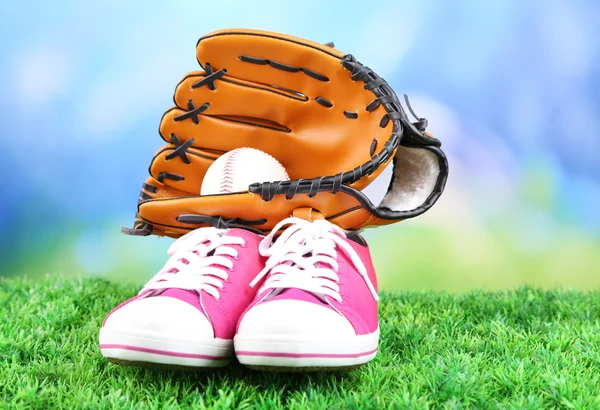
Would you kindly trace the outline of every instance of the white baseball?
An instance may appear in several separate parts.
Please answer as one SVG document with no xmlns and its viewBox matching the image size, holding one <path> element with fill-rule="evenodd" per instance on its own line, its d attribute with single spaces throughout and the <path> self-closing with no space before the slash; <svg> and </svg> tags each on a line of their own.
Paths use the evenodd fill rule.
<svg viewBox="0 0 600 410">
<path fill-rule="evenodd" d="M 227 193 L 247 191 L 249 185 L 259 182 L 290 180 L 284 167 L 275 158 L 264 152 L 253 148 L 240 148 L 228 152 L 219 157 L 208 169 L 202 183 L 200 193 L 202 195 L 211 195 Z"/>
</svg>

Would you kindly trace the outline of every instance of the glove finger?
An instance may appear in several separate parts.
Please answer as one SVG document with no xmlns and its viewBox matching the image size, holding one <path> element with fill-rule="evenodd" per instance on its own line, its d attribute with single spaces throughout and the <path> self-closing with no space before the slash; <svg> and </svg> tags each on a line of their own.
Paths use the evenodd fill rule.
<svg viewBox="0 0 600 410">
<path fill-rule="evenodd" d="M 317 143 L 312 138 L 306 138 L 301 134 L 296 135 L 293 131 L 286 133 L 272 128 L 267 124 L 257 127 L 255 119 L 251 119 L 253 126 L 242 121 L 250 121 L 246 118 L 238 118 L 228 117 L 228 119 L 203 116 L 197 126 L 191 121 L 175 121 L 175 118 L 185 112 L 177 108 L 173 108 L 165 113 L 161 122 L 160 133 L 165 141 L 176 145 L 187 144 L 200 150 L 207 155 L 217 156 L 240 147 L 253 147 L 278 159 L 292 179 L 313 178 L 331 174 L 332 158 L 335 158 L 335 165 L 342 169 L 351 169 L 356 162 L 369 160 L 370 152 L 367 145 L 363 150 L 353 150 L 341 151 L 337 142 L 346 136 L 342 127 L 334 128 Z M 186 168 L 176 170 L 172 168 L 177 161 L 163 163 L 158 157 L 155 161 L 166 167 L 163 171 L 187 174 L 190 170 Z M 366 177 L 360 181 L 365 184 L 370 183 L 379 173 Z"/>
<path fill-rule="evenodd" d="M 281 128 L 287 131 L 293 125 L 294 120 L 306 115 L 318 104 L 314 101 L 309 101 L 306 96 L 260 84 L 255 84 L 225 76 L 215 82 L 213 87 L 195 85 L 207 78 L 200 74 L 194 74 L 186 77 L 177 87 L 174 99 L 177 106 L 189 112 L 184 118 L 190 119 L 194 122 L 200 122 L 204 116 L 241 116 L 270 121 L 281 125 Z"/>
<path fill-rule="evenodd" d="M 176 144 L 168 144 L 162 147 L 155 155 L 150 166 L 150 175 L 158 181 L 169 187 L 195 195 L 199 195 L 201 184 L 207 170 L 214 161 L 221 154 L 216 154 L 212 152 L 190 147 L 185 148 L 185 143 L 182 143 L 175 138 Z"/>
<path fill-rule="evenodd" d="M 259 120 L 233 116 L 224 116 L 219 118 L 207 115 L 201 116 L 197 124 L 191 119 L 183 121 L 175 119 L 188 112 L 174 107 L 165 113 L 161 121 L 159 129 L 161 136 L 166 142 L 171 143 L 173 133 L 183 143 L 194 138 L 192 146 L 220 154 L 242 147 L 253 147 L 266 152 L 272 150 L 284 149 L 285 140 L 281 138 L 287 131 L 276 124 L 264 121 L 260 125 Z"/>
<path fill-rule="evenodd" d="M 345 54 L 326 45 L 290 36 L 254 30 L 223 30 L 214 32 L 201 38 L 197 45 L 197 59 L 202 66 L 209 65 L 227 70 L 228 75 L 258 83 L 275 85 L 298 91 L 313 97 L 330 93 L 333 98 L 332 91 L 352 99 L 352 95 L 360 94 L 362 88 L 360 84 L 350 81 L 348 71 L 341 66 L 341 59 Z M 333 85 L 343 80 L 349 88 L 340 88 Z"/>
</svg>

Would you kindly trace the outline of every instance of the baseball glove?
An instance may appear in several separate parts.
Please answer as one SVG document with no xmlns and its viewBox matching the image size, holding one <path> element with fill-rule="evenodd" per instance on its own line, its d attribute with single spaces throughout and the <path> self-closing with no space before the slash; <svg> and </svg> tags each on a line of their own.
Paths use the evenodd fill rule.
<svg viewBox="0 0 600 410">
<path fill-rule="evenodd" d="M 392 223 L 421 214 L 432 206 L 443 191 L 448 171 L 447 160 L 440 148 L 440 142 L 424 131 L 428 121 L 418 117 L 414 123 L 409 120 L 396 95 L 386 81 L 354 58 L 333 48 L 333 44 L 321 44 L 287 35 L 253 30 L 230 29 L 214 32 L 201 38 L 197 45 L 197 59 L 203 69 L 187 74 L 176 87 L 174 98 L 175 106 L 164 114 L 158 131 L 166 143 L 155 155 L 149 169 L 150 176 L 143 185 L 133 229 L 122 229 L 130 235 L 163 235 L 176 237 L 203 226 L 243 226 L 267 233 L 279 221 L 292 215 L 308 218 L 324 218 L 347 230 Z M 200 190 L 207 168 L 223 153 L 242 147 L 252 147 L 270 154 L 286 168 L 291 181 L 255 182 L 244 192 L 200 196 Z M 362 191 L 388 166 L 393 166 L 393 176 L 387 193 L 380 204 L 374 205 Z"/>
</svg>

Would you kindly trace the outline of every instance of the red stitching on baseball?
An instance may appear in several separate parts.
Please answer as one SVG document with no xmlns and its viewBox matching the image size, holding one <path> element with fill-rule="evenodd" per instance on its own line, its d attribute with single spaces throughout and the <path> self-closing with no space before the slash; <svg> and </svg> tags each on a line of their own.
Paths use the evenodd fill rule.
<svg viewBox="0 0 600 410">
<path fill-rule="evenodd" d="M 237 156 L 243 149 L 239 149 L 231 153 L 227 159 L 224 165 L 221 173 L 221 177 L 220 192 L 227 193 L 231 193 L 233 188 L 234 163 Z"/>
</svg>

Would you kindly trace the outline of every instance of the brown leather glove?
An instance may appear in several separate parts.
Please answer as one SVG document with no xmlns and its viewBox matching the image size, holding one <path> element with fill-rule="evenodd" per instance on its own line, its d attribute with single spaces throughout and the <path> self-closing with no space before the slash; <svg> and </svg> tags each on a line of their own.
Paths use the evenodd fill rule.
<svg viewBox="0 0 600 410">
<path fill-rule="evenodd" d="M 351 55 L 335 50 L 331 44 L 326 45 L 281 34 L 252 30 L 231 29 L 214 32 L 201 38 L 197 45 L 197 59 L 204 70 L 188 73 L 177 86 L 174 99 L 176 105 L 165 113 L 160 124 L 160 134 L 167 143 L 155 155 L 150 166 L 150 176 L 142 188 L 134 229 L 123 229 L 125 233 L 135 235 L 164 235 L 177 237 L 202 226 L 244 226 L 267 232 L 279 221 L 291 215 L 326 219 L 348 230 L 393 223 L 423 213 L 432 206 L 443 191 L 448 170 L 446 157 L 440 149 L 440 142 L 425 132 L 426 120 L 409 121 L 395 93 L 385 81 Z M 256 148 L 273 156 L 286 168 L 291 181 L 265 182 L 257 181 L 244 192 L 201 196 L 200 189 L 206 170 L 221 154 L 240 147 Z M 391 164 L 394 172 L 388 191 L 381 204 L 375 206 L 361 191 Z"/>
</svg>

